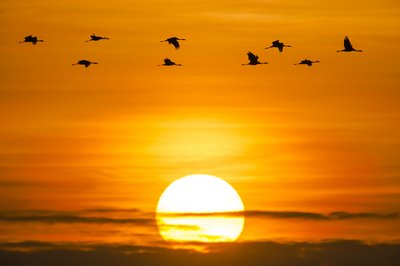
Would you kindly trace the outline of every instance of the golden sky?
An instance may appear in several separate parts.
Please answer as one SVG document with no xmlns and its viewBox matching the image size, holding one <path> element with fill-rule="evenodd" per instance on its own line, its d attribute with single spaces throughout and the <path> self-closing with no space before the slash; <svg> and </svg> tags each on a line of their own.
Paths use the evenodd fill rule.
<svg viewBox="0 0 400 266">
<path fill-rule="evenodd" d="M 15 221 L 7 220 L 10 210 L 27 218 L 30 211 L 71 212 L 81 217 L 83 210 L 102 208 L 124 210 L 116 214 L 120 219 L 129 209 L 136 209 L 147 218 L 152 216 L 161 193 L 173 180 L 189 174 L 203 173 L 220 177 L 234 186 L 242 198 L 246 210 L 328 214 L 342 210 L 351 214 L 368 213 L 376 215 L 371 219 L 353 219 L 325 222 L 304 220 L 301 214 L 282 223 L 281 218 L 269 219 L 271 214 L 248 217 L 241 240 L 248 241 L 283 239 L 303 241 L 346 238 L 379 241 L 400 240 L 399 218 L 382 219 L 381 215 L 398 213 L 400 204 L 400 61 L 400 3 L 393 0 L 370 1 L 348 0 L 327 1 L 263 0 L 142 1 L 120 0 L 57 1 L 1 0 L 0 7 L 0 210 L 3 214 L 0 227 L 19 229 L 3 236 L 0 240 L 93 241 L 129 242 L 130 234 L 112 238 L 107 230 L 127 231 L 117 223 L 108 228 L 98 225 L 93 236 L 59 223 L 47 233 L 41 233 L 43 224 L 28 219 L 29 234 Z M 146 234 L 145 244 L 158 237 L 153 224 L 145 224 L 131 234 Z M 342 48 L 346 34 L 361 53 L 335 53 Z M 276 38 L 293 46 L 280 53 L 275 49 L 264 50 Z M 268 65 L 246 66 L 248 50 L 258 55 Z M 172 36 L 186 38 L 179 50 L 160 41 Z M 36 45 L 18 42 L 32 33 L 45 41 Z M 82 58 L 100 63 L 87 68 L 71 65 Z M 292 65 L 305 58 L 322 61 L 310 67 Z M 157 67 L 166 56 L 183 67 Z M 92 33 L 111 38 L 100 42 L 85 42 Z"/>
</svg>

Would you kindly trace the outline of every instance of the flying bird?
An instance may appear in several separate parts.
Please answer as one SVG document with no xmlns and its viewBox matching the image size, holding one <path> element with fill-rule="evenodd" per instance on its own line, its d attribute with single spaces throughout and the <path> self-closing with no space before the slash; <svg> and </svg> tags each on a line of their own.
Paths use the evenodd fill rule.
<svg viewBox="0 0 400 266">
<path fill-rule="evenodd" d="M 92 64 L 98 64 L 97 62 L 93 62 L 86 60 L 80 60 L 76 63 L 71 65 L 74 65 L 72 66 L 77 65 L 83 65 L 87 68 L 88 67 Z"/>
<path fill-rule="evenodd" d="M 178 40 L 187 40 L 185 39 L 176 37 L 173 37 L 169 38 L 165 40 L 159 41 L 162 42 L 168 42 L 168 44 L 172 44 L 175 48 L 175 49 L 179 49 L 180 48 L 180 44 L 179 44 Z"/>
<path fill-rule="evenodd" d="M 24 41 L 22 41 L 19 43 L 29 42 L 33 44 L 34 45 L 36 45 L 37 42 L 44 42 L 44 40 L 40 40 L 36 37 L 38 36 L 34 36 L 31 35 L 24 37 Z"/>
<path fill-rule="evenodd" d="M 109 38 L 107 37 L 98 36 L 94 34 L 90 35 L 91 40 L 90 38 L 90 40 L 86 40 L 85 42 L 94 41 L 105 40 L 109 40 Z"/>
<path fill-rule="evenodd" d="M 311 67 L 313 63 L 318 63 L 321 61 L 312 61 L 308 59 L 305 59 L 300 62 L 293 65 L 298 65 L 303 64 L 308 66 Z"/>
<path fill-rule="evenodd" d="M 364 52 L 361 50 L 354 49 L 354 48 L 351 43 L 348 37 L 349 36 L 345 36 L 344 41 L 344 49 L 340 50 L 337 50 L 337 52 L 353 52 L 351 51 L 360 52 Z"/>
<path fill-rule="evenodd" d="M 181 64 L 177 64 L 168 58 L 165 58 L 164 60 L 164 64 L 160 65 L 157 66 L 182 66 Z"/>
<path fill-rule="evenodd" d="M 279 49 L 279 52 L 282 52 L 284 47 L 291 47 L 291 45 L 286 45 L 278 40 L 276 40 L 272 42 L 272 45 L 264 49 L 277 48 Z"/>
<path fill-rule="evenodd" d="M 247 54 L 249 62 L 250 63 L 244 64 L 241 65 L 252 65 L 265 64 L 269 64 L 266 62 L 259 62 L 258 59 L 259 57 L 251 52 L 248 52 Z"/>
</svg>

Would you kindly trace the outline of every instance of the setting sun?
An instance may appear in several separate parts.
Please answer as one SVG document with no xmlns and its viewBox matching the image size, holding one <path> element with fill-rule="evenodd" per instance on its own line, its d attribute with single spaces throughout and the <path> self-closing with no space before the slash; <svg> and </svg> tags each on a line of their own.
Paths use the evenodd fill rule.
<svg viewBox="0 0 400 266">
<path fill-rule="evenodd" d="M 179 179 L 170 184 L 160 197 L 157 207 L 157 221 L 161 235 L 165 240 L 172 241 L 226 242 L 231 242 L 236 240 L 240 235 L 243 229 L 244 223 L 244 216 L 231 217 L 227 217 L 222 213 L 235 212 L 241 212 L 245 209 L 239 195 L 233 187 L 225 181 L 219 178 L 213 176 L 201 174 L 196 175 L 190 175 Z"/>
</svg>

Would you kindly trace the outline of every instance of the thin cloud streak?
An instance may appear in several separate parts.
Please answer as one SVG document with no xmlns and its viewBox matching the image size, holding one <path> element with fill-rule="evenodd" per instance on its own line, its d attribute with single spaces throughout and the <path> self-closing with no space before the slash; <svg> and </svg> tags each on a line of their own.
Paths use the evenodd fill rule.
<svg viewBox="0 0 400 266">
<path fill-rule="evenodd" d="M 76 223 L 93 224 L 133 224 L 145 226 L 154 226 L 156 214 L 143 212 L 138 209 L 97 208 L 99 209 L 87 209 L 82 211 L 72 212 L 56 212 L 39 210 L 27 211 L 10 211 L 0 212 L 0 222 L 23 223 L 47 223 L 52 224 L 59 223 L 72 224 Z M 362 212 L 358 213 L 344 212 L 339 211 L 326 214 L 310 212 L 288 211 L 271 211 L 249 210 L 251 211 L 235 212 L 203 213 L 161 213 L 160 216 L 165 217 L 183 217 L 187 216 L 194 217 L 234 217 L 243 216 L 247 218 L 272 219 L 295 219 L 317 221 L 331 221 L 357 219 L 370 220 L 387 220 L 399 218 L 399 212 L 385 213 Z M 122 218 L 114 217 L 107 217 L 107 213 L 113 213 L 128 214 L 131 216 Z M 92 213 L 103 214 L 99 216 L 86 216 Z"/>
<path fill-rule="evenodd" d="M 37 213 L 23 214 L 25 213 L 19 214 L 15 212 L 6 212 L 0 213 L 0 222 L 25 223 L 39 222 L 40 223 L 48 223 L 52 224 L 57 223 L 65 223 L 69 224 L 74 223 L 97 224 L 133 224 L 145 226 L 152 226 L 156 224 L 153 218 L 135 217 L 137 218 L 116 218 L 93 216 L 82 216 L 75 214 L 68 214 L 54 213 L 42 212 L 38 211 Z"/>
<path fill-rule="evenodd" d="M 241 216 L 259 218 L 284 219 L 298 219 L 309 220 L 328 221 L 335 220 L 358 219 L 395 219 L 399 217 L 398 212 L 388 213 L 358 213 L 342 212 L 340 211 L 327 214 L 309 212 L 287 211 L 263 211 L 253 210 L 255 211 L 231 212 L 209 213 L 165 213 L 161 215 L 166 216 L 177 216 L 175 217 L 184 216 L 222 216 L 226 217 L 237 216 Z"/>
</svg>

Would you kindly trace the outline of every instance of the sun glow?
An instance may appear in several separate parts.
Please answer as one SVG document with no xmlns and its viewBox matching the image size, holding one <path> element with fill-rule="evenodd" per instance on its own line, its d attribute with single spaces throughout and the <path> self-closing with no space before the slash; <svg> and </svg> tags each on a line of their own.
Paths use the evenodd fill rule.
<svg viewBox="0 0 400 266">
<path fill-rule="evenodd" d="M 240 197 L 236 191 L 231 185 L 219 178 L 208 175 L 190 175 L 177 180 L 170 184 L 160 197 L 157 207 L 157 222 L 161 236 L 166 240 L 171 241 L 183 242 L 187 241 L 210 242 L 233 242 L 239 237 L 243 229 L 244 223 L 244 218 L 242 214 L 234 217 L 225 215 L 222 213 L 237 212 L 242 212 L 244 207 Z"/>
</svg>

